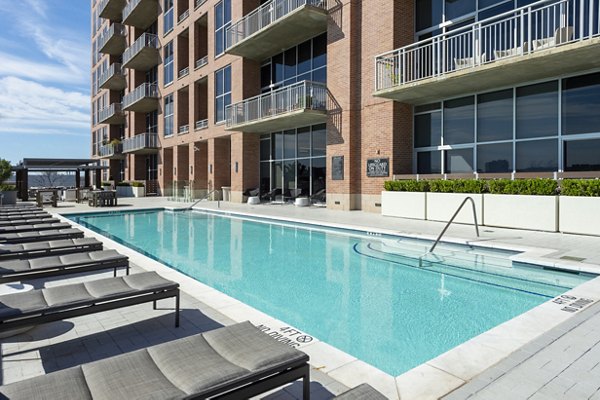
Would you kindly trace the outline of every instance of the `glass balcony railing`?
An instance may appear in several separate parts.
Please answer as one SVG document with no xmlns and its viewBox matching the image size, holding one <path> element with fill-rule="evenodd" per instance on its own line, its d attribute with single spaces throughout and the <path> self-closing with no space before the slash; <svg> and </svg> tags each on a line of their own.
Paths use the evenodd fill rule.
<svg viewBox="0 0 600 400">
<path fill-rule="evenodd" d="M 600 18 L 598 14 L 598 0 L 544 0 L 468 25 L 464 26 L 375 57 L 376 91 L 392 89 L 430 78 L 445 76 L 456 71 L 472 69 L 510 59 L 517 59 L 570 43 L 589 39 L 600 34 Z"/>
<path fill-rule="evenodd" d="M 208 56 L 205 56 L 201 58 L 197 60 L 196 59 L 195 65 L 195 69 L 201 68 L 202 67 L 208 64 Z"/>
<path fill-rule="evenodd" d="M 159 93 L 158 88 L 156 84 L 144 83 L 136 88 L 131 92 L 126 94 L 123 98 L 123 108 L 128 108 L 144 99 L 157 100 L 159 97 Z"/>
<path fill-rule="evenodd" d="M 195 130 L 200 130 L 207 129 L 208 127 L 208 119 L 202 119 L 204 120 L 199 120 L 195 122 Z"/>
<path fill-rule="evenodd" d="M 124 157 L 123 150 L 123 145 L 120 143 L 116 144 L 108 144 L 104 145 L 99 148 L 99 156 L 102 158 L 122 158 Z"/>
<path fill-rule="evenodd" d="M 186 76 L 189 75 L 189 67 L 182 68 L 184 69 L 179 70 L 178 74 L 178 78 L 181 78 Z"/>
<path fill-rule="evenodd" d="M 98 111 L 98 123 L 108 123 L 115 124 L 113 123 L 119 124 L 124 122 L 125 115 L 123 109 L 122 103 L 114 103 Z"/>
<path fill-rule="evenodd" d="M 326 112 L 327 92 L 326 84 L 308 81 L 303 81 L 257 96 L 242 101 L 228 106 L 226 109 L 226 120 L 227 128 L 234 128 L 238 126 L 273 118 L 278 117 L 284 117 L 288 114 L 304 110 L 312 110 Z"/>
<path fill-rule="evenodd" d="M 121 90 L 126 87 L 126 83 L 125 78 L 126 76 L 121 64 L 119 63 L 114 63 L 109 66 L 109 68 L 100 75 L 99 82 L 99 87 L 104 88 L 117 90 Z"/>
<path fill-rule="evenodd" d="M 186 10 L 182 13 L 179 15 L 178 19 L 178 23 L 180 23 L 182 22 L 189 17 L 190 13 L 189 9 L 187 10 Z"/>
<path fill-rule="evenodd" d="M 189 133 L 189 126 L 190 125 L 187 124 L 179 126 L 179 129 L 178 134 L 181 135 Z"/>
<path fill-rule="evenodd" d="M 98 39 L 98 43 L 97 44 L 99 51 L 108 54 L 121 54 L 125 47 L 126 28 L 121 24 L 117 23 L 113 23 L 102 33 Z"/>
<path fill-rule="evenodd" d="M 159 43 L 157 35 L 154 34 L 144 33 L 129 47 L 124 51 L 123 56 L 123 65 L 127 67 L 131 64 L 135 57 L 139 55 L 146 49 L 151 49 L 152 53 L 149 60 L 142 64 L 147 64 L 151 67 L 159 63 L 158 53 Z"/>
<path fill-rule="evenodd" d="M 147 153 L 156 152 L 159 146 L 158 134 L 154 133 L 143 133 L 134 136 L 134 137 L 124 139 L 123 144 L 123 153 Z"/>
</svg>

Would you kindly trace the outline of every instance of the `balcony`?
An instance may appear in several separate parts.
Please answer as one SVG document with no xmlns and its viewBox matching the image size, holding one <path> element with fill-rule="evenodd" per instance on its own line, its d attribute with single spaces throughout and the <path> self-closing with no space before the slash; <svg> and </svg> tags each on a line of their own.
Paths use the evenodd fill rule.
<svg viewBox="0 0 600 400">
<path fill-rule="evenodd" d="M 208 129 L 208 119 L 204 119 L 195 122 L 195 130 L 201 130 Z"/>
<path fill-rule="evenodd" d="M 156 21 L 159 14 L 159 2 L 156 0 L 129 0 L 129 1 L 123 10 L 123 24 L 136 27 L 142 29 L 146 29 L 152 25 Z"/>
<path fill-rule="evenodd" d="M 125 0 L 102 0 L 99 4 L 98 8 L 100 17 L 105 19 L 112 20 L 120 21 L 122 16 L 122 12 L 126 2 Z"/>
<path fill-rule="evenodd" d="M 123 108 L 121 103 L 113 103 L 98 112 L 98 123 L 116 125 L 120 125 L 125 123 L 126 119 Z"/>
<path fill-rule="evenodd" d="M 185 77 L 185 76 L 189 75 L 189 67 L 182 68 L 184 69 L 179 70 L 178 75 L 178 79 L 181 78 Z"/>
<path fill-rule="evenodd" d="M 195 0 L 195 9 L 199 8 L 199 7 L 205 3 L 206 3 L 207 0 Z"/>
<path fill-rule="evenodd" d="M 326 0 L 272 0 L 256 9 L 228 28 L 226 32 L 226 53 L 237 55 L 259 61 L 278 53 L 285 49 L 305 41 L 327 30 L 327 17 Z"/>
<path fill-rule="evenodd" d="M 108 144 L 104 145 L 99 148 L 99 154 L 100 158 L 109 159 L 123 159 L 127 157 L 123 152 L 123 144 L 119 143 L 117 144 Z"/>
<path fill-rule="evenodd" d="M 123 152 L 130 154 L 151 154 L 158 153 L 159 149 L 159 145 L 158 134 L 154 133 L 142 133 L 130 138 L 126 138 L 123 142 Z"/>
<path fill-rule="evenodd" d="M 208 56 L 205 56 L 201 58 L 197 60 L 196 59 L 195 65 L 195 69 L 198 69 L 208 64 Z"/>
<path fill-rule="evenodd" d="M 123 90 L 127 87 L 126 76 L 122 67 L 121 63 L 112 63 L 109 67 L 99 78 L 99 87 L 103 89 L 114 90 L 119 91 Z"/>
<path fill-rule="evenodd" d="M 158 109 L 159 105 L 158 98 L 159 100 L 159 93 L 157 85 L 148 83 L 144 83 L 136 88 L 131 92 L 127 94 L 123 97 L 123 108 L 125 111 L 142 112 L 150 112 Z"/>
<path fill-rule="evenodd" d="M 182 13 L 179 15 L 178 19 L 178 23 L 180 23 L 187 19 L 189 17 L 190 13 L 189 9 L 187 10 L 186 10 Z"/>
<path fill-rule="evenodd" d="M 98 50 L 105 54 L 118 55 L 122 54 L 126 47 L 126 31 L 125 26 L 117 23 L 113 23 L 102 33 L 98 40 Z"/>
<path fill-rule="evenodd" d="M 160 57 L 158 48 L 159 44 L 157 35 L 144 33 L 129 47 L 125 51 L 123 54 L 123 66 L 127 68 L 143 71 L 147 71 L 160 63 Z"/>
<path fill-rule="evenodd" d="M 450 97 L 507 86 L 529 81 L 559 76 L 600 67 L 600 20 L 588 11 L 598 12 L 598 0 L 544 0 L 413 44 L 376 57 L 376 96 L 414 104 L 424 103 Z"/>
<path fill-rule="evenodd" d="M 327 88 L 323 83 L 304 81 L 299 83 L 293 84 L 271 92 L 250 98 L 238 103 L 228 106 L 226 110 L 226 130 L 233 131 L 254 132 L 261 133 L 326 122 L 327 116 Z"/>
<path fill-rule="evenodd" d="M 188 134 L 189 132 L 189 126 L 190 125 L 187 124 L 179 126 L 178 134 L 181 135 Z"/>
</svg>

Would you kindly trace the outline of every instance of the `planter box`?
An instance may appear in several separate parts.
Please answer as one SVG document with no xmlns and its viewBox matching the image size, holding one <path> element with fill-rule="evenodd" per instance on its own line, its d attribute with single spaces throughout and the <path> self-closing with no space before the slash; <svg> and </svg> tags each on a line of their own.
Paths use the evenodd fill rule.
<svg viewBox="0 0 600 400">
<path fill-rule="evenodd" d="M 484 221 L 486 226 L 491 226 L 556 232 L 558 229 L 558 196 L 509 195 L 495 194 L 484 194 L 484 201 L 485 205 L 484 212 Z"/>
<path fill-rule="evenodd" d="M 133 187 L 133 186 L 131 187 L 133 194 L 133 196 L 136 197 L 145 197 L 145 187 Z"/>
<path fill-rule="evenodd" d="M 559 196 L 559 228 L 561 232 L 569 233 L 593 235 L 600 235 L 600 197 Z"/>
<path fill-rule="evenodd" d="M 426 219 L 426 193 L 422 192 L 383 191 L 381 195 L 381 214 L 385 216 L 419 219 L 423 220 Z"/>
<path fill-rule="evenodd" d="M 5 205 L 11 205 L 16 204 L 17 200 L 17 191 L 11 191 L 0 191 L 0 195 L 3 196 L 2 199 L 2 204 Z"/>
<path fill-rule="evenodd" d="M 133 191 L 131 186 L 117 186 L 116 188 L 117 196 L 120 197 L 133 197 L 134 195 Z"/>
<path fill-rule="evenodd" d="M 457 210 L 461 203 L 466 197 L 470 197 L 474 199 L 478 225 L 483 225 L 483 194 L 442 193 L 427 193 L 426 211 L 428 220 L 447 222 Z M 474 224 L 472 206 L 469 201 L 453 221 L 459 223 Z"/>
</svg>

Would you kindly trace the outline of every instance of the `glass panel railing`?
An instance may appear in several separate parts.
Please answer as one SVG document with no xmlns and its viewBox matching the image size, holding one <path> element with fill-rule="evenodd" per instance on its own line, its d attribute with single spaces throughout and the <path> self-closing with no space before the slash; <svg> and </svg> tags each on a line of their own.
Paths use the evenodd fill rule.
<svg viewBox="0 0 600 400">
<path fill-rule="evenodd" d="M 158 134 L 154 133 L 143 133 L 134 136 L 134 137 L 124 139 L 123 144 L 123 152 L 131 152 L 144 149 L 154 149 L 159 147 Z"/>
<path fill-rule="evenodd" d="M 99 80 L 99 85 L 101 86 L 107 82 L 107 81 L 113 77 L 118 76 L 125 76 L 122 66 L 120 63 L 112 63 L 106 71 L 101 74 Z"/>
<path fill-rule="evenodd" d="M 200 130 L 209 128 L 208 127 L 208 119 L 203 119 L 205 120 L 200 120 L 195 122 L 195 130 Z"/>
<path fill-rule="evenodd" d="M 114 103 L 98 111 L 98 122 L 101 123 L 116 115 L 121 115 L 123 114 L 122 103 Z"/>
<path fill-rule="evenodd" d="M 120 36 L 124 38 L 126 35 L 126 27 L 121 24 L 117 23 L 113 23 L 104 30 L 101 34 L 98 39 L 98 44 L 97 42 L 98 49 L 103 49 L 106 44 L 109 40 L 115 36 Z"/>
<path fill-rule="evenodd" d="M 473 68 L 513 57 L 520 57 L 562 45 L 567 43 L 589 39 L 600 34 L 600 18 L 591 16 L 588 11 L 598 9 L 598 0 L 544 0 L 432 37 L 375 57 L 376 90 L 382 90 L 429 78 L 443 76 L 454 71 Z"/>
<path fill-rule="evenodd" d="M 250 36 L 266 28 L 273 23 L 289 14 L 300 7 L 307 5 L 326 9 L 327 0 L 273 0 L 264 4 L 227 28 L 226 35 L 226 47 L 227 49 L 246 39 Z"/>
<path fill-rule="evenodd" d="M 230 127 L 264 119 L 300 110 L 314 110 L 327 111 L 327 90 L 326 85 L 321 83 L 308 81 L 303 81 L 257 96 L 245 100 L 231 105 L 226 108 L 227 127 Z"/>
<path fill-rule="evenodd" d="M 99 156 L 102 157 L 112 157 L 116 155 L 122 154 L 123 151 L 123 147 L 122 143 L 118 143 L 114 144 L 108 144 L 104 145 L 99 148 Z"/>
<path fill-rule="evenodd" d="M 123 64 L 127 64 L 130 60 L 138 54 L 145 48 L 149 48 L 158 49 L 159 45 L 158 36 L 154 34 L 143 33 L 133 44 L 124 51 L 123 56 Z"/>
<path fill-rule="evenodd" d="M 159 94 L 158 87 L 156 84 L 144 83 L 136 88 L 131 92 L 127 94 L 123 98 L 123 107 L 125 108 L 144 98 L 154 98 L 159 99 Z"/>
<path fill-rule="evenodd" d="M 208 56 L 205 56 L 201 58 L 197 60 L 196 59 L 195 65 L 195 69 L 201 68 L 202 67 L 208 64 Z"/>
<path fill-rule="evenodd" d="M 126 5 L 123 10 L 123 19 L 125 20 L 131 13 L 141 2 L 141 0 L 129 0 L 129 1 Z"/>
</svg>

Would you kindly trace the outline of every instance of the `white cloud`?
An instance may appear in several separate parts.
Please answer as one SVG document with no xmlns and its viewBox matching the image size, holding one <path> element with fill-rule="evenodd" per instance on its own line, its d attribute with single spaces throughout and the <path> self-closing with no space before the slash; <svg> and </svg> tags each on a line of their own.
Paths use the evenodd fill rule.
<svg viewBox="0 0 600 400">
<path fill-rule="evenodd" d="M 0 62 L 0 76 L 19 77 L 30 79 L 43 82 L 51 82 L 67 84 L 74 83 L 73 71 L 60 64 L 43 62 L 37 62 L 19 57 L 0 51 L 0 58 L 3 62 Z M 81 81 L 81 76 L 76 80 Z"/>
<path fill-rule="evenodd" d="M 36 82 L 13 77 L 0 78 L 0 133 L 61 134 L 81 136 L 85 135 L 89 136 L 90 124 L 90 100 L 86 94 L 42 85 Z"/>
</svg>

